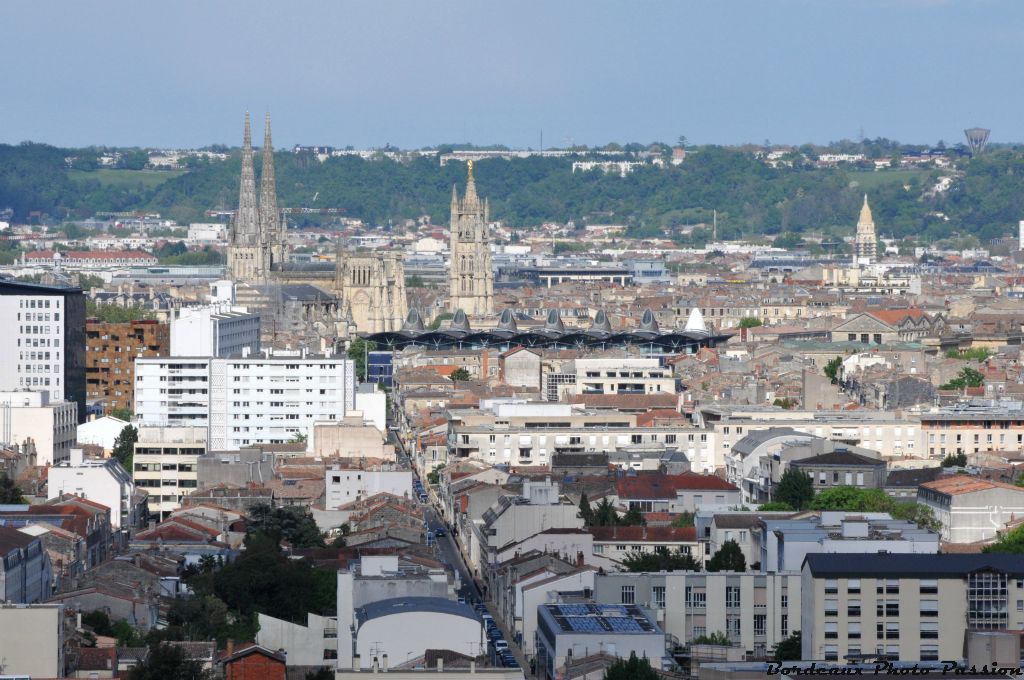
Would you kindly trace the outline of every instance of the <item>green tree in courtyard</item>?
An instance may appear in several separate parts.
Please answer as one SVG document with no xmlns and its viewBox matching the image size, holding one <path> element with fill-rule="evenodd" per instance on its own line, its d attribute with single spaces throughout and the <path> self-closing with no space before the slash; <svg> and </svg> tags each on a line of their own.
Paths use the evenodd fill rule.
<svg viewBox="0 0 1024 680">
<path fill-rule="evenodd" d="M 130 474 L 133 470 L 134 445 L 138 440 L 138 430 L 133 426 L 129 424 L 124 427 L 115 439 L 112 454 Z"/>
</svg>

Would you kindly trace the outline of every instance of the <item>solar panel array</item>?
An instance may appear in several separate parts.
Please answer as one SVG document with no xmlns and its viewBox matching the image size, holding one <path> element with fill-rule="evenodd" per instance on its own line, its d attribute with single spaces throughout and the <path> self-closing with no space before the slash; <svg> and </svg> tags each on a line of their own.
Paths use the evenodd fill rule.
<svg viewBox="0 0 1024 680">
<path fill-rule="evenodd" d="M 655 628 L 636 606 L 595 604 L 561 604 L 550 606 L 551 613 L 563 631 L 582 633 L 599 633 L 603 632 L 624 633 L 654 632 Z"/>
<path fill-rule="evenodd" d="M 607 622 L 613 632 L 641 632 L 642 628 L 635 619 L 626 617 L 607 617 L 603 620 Z"/>
</svg>

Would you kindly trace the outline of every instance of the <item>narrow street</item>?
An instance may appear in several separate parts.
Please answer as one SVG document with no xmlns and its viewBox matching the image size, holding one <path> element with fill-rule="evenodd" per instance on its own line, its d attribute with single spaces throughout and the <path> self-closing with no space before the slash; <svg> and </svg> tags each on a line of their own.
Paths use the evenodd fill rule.
<svg viewBox="0 0 1024 680">
<path fill-rule="evenodd" d="M 425 522 L 432 537 L 431 541 L 436 547 L 438 559 L 451 568 L 459 577 L 460 587 L 458 595 L 466 598 L 468 603 L 483 601 L 493 616 L 490 605 L 485 601 L 456 543 L 450 527 L 446 526 L 433 504 L 429 502 L 423 505 Z M 495 616 L 495 621 L 509 645 L 509 649 L 513 654 L 527 677 L 532 677 L 529 665 L 520 648 L 516 643 L 513 631 L 509 630 L 502 619 Z M 400 461 L 412 467 L 403 442 L 396 432 L 389 430 L 389 441 L 394 444 Z M 443 529 L 445 535 L 439 538 L 435 536 L 439 528 Z M 426 480 L 421 480 L 427 487 Z M 417 474 L 413 467 L 413 475 Z"/>
</svg>

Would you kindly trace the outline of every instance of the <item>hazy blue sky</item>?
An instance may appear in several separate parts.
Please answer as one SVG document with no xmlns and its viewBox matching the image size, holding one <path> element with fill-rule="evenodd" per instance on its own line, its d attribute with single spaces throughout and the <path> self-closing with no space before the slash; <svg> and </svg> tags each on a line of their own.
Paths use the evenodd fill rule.
<svg viewBox="0 0 1024 680">
<path fill-rule="evenodd" d="M 1024 0 L 892 0 L 512 1 L 304 2 L 143 1 L 53 2 L 4 0 L 0 5 L 3 53 L 0 69 L 0 142 L 30 140 L 66 145 L 198 146 L 213 143 L 240 144 L 242 113 L 273 113 L 276 143 L 412 147 L 461 141 L 537 147 L 542 128 L 545 146 L 616 141 L 674 141 L 681 133 L 694 143 L 825 142 L 864 134 L 913 142 L 960 141 L 965 126 L 990 127 L 993 141 L 1024 141 Z"/>
</svg>

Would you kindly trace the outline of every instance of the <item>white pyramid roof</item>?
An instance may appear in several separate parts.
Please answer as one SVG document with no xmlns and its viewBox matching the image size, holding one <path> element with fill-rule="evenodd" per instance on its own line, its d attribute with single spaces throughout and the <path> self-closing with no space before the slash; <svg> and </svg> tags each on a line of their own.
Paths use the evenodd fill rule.
<svg viewBox="0 0 1024 680">
<path fill-rule="evenodd" d="M 701 313 L 699 309 L 695 307 L 692 309 L 683 331 L 690 332 L 708 333 L 708 330 Z"/>
</svg>

